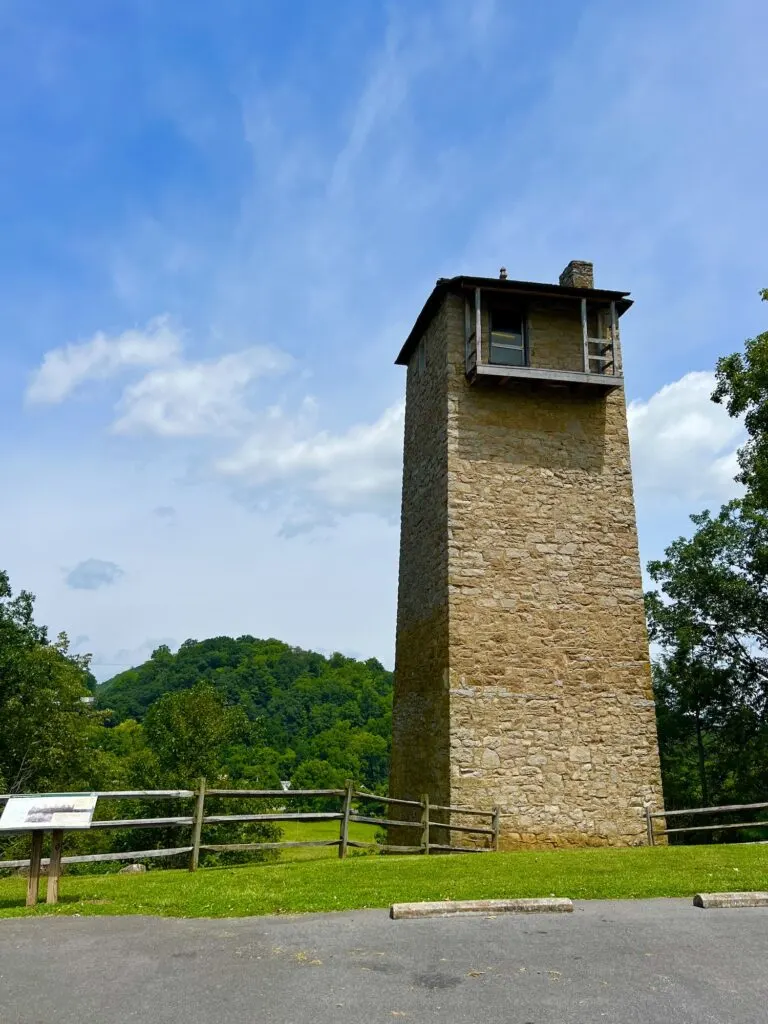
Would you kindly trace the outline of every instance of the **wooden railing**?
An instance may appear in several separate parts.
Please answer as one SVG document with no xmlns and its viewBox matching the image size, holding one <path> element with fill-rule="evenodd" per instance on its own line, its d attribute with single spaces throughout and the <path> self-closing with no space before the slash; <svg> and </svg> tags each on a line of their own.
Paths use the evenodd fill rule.
<svg viewBox="0 0 768 1024">
<path fill-rule="evenodd" d="M 96 793 L 99 800 L 193 800 L 191 814 L 178 816 L 93 820 L 89 829 L 181 828 L 190 830 L 190 844 L 168 848 L 75 855 L 60 858 L 63 865 L 121 861 L 132 861 L 188 855 L 190 871 L 198 869 L 201 853 L 243 852 L 322 847 L 338 848 L 338 857 L 345 858 L 349 848 L 371 849 L 387 853 L 482 852 L 499 849 L 500 809 L 487 810 L 431 804 L 426 794 L 419 801 L 388 797 L 356 790 L 350 781 L 344 789 L 260 790 L 206 788 L 206 779 L 199 779 L 197 789 L 124 791 L 101 791 Z M 223 825 L 229 823 L 286 823 L 339 821 L 339 839 L 206 844 L 203 834 L 206 825 Z M 205 814 L 206 799 L 260 799 L 287 803 L 312 799 L 339 799 L 338 811 L 308 811 L 290 812 L 284 809 L 259 813 L 229 814 Z M 409 829 L 416 833 L 413 844 L 394 844 L 350 839 L 349 823 L 377 825 L 382 828 Z M 441 830 L 441 839 L 450 832 L 477 835 L 484 845 L 461 846 L 431 841 L 430 829 Z M 407 808 L 412 818 L 394 818 L 360 812 L 360 804 L 382 804 L 387 808 Z M 488 827 L 472 826 L 443 819 L 447 815 L 488 818 Z M 29 858 L 0 861 L 0 869 L 29 867 Z M 0 806 L 9 799 L 9 795 L 0 795 Z"/>
<path fill-rule="evenodd" d="M 727 814 L 768 809 L 768 802 L 750 804 L 728 805 L 713 807 L 696 808 L 681 810 L 651 811 L 650 805 L 645 808 L 648 845 L 655 846 L 656 836 L 666 836 L 674 834 L 698 832 L 712 832 L 735 829 L 762 828 L 768 827 L 768 820 L 757 821 L 729 822 L 714 825 L 710 824 L 668 828 L 655 828 L 654 821 L 658 819 L 664 819 L 666 824 L 667 819 L 674 817 L 708 815 Z"/>
</svg>

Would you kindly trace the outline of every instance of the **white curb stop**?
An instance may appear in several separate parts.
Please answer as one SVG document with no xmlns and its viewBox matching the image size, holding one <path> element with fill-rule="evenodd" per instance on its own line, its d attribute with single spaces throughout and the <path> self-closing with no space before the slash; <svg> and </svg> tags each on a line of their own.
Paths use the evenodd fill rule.
<svg viewBox="0 0 768 1024">
<path fill-rule="evenodd" d="M 768 907 L 768 892 L 732 892 L 730 893 L 703 893 L 694 895 L 693 906 L 704 909 L 738 908 L 747 907 Z"/>
<path fill-rule="evenodd" d="M 573 902 L 568 898 L 542 898 L 537 899 L 484 900 L 470 901 L 448 901 L 393 904 L 390 909 L 390 916 L 393 920 L 466 915 L 493 915 L 503 913 L 568 913 L 573 911 Z"/>
</svg>

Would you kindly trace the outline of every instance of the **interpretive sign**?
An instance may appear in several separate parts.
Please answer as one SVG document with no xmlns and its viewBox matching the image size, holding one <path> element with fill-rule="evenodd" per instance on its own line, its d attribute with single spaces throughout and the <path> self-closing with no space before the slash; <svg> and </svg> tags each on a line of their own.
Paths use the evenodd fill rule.
<svg viewBox="0 0 768 1024">
<path fill-rule="evenodd" d="M 0 818 L 0 830 L 26 831 L 37 830 L 59 830 L 86 829 L 90 827 L 98 796 L 94 793 L 73 794 L 47 794 L 19 796 L 10 796 Z"/>
</svg>

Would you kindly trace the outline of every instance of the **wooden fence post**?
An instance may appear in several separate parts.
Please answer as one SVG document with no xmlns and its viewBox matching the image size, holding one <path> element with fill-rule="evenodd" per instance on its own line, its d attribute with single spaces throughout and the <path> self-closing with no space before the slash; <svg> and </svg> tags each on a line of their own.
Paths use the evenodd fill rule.
<svg viewBox="0 0 768 1024">
<path fill-rule="evenodd" d="M 35 906 L 38 900 L 43 838 L 43 831 L 33 831 L 31 834 L 31 850 L 26 901 L 26 906 Z"/>
<path fill-rule="evenodd" d="M 46 904 L 54 904 L 58 903 L 59 881 L 61 870 L 61 864 L 63 841 L 63 830 L 57 829 L 52 831 L 52 835 L 51 850 L 48 871 L 48 878 Z"/>
<path fill-rule="evenodd" d="M 650 805 L 646 803 L 645 808 L 646 823 L 648 846 L 655 846 L 655 839 L 653 827 L 653 821 L 651 814 Z"/>
<path fill-rule="evenodd" d="M 192 833 L 192 849 L 190 857 L 190 861 L 189 870 L 193 872 L 198 869 L 202 827 L 204 815 L 204 808 L 206 785 L 206 781 L 205 777 L 200 777 L 198 781 L 198 788 L 194 811 Z"/>
<path fill-rule="evenodd" d="M 339 858 L 344 859 L 347 853 L 349 822 L 351 811 L 354 788 L 354 784 L 352 780 L 347 780 L 342 813 L 342 818 L 340 824 Z"/>
<path fill-rule="evenodd" d="M 492 848 L 494 852 L 498 852 L 499 847 L 500 825 L 500 808 L 496 805 L 493 809 L 492 822 L 493 835 L 492 840 Z"/>
<path fill-rule="evenodd" d="M 428 855 L 430 851 L 430 840 L 429 831 L 430 827 L 429 802 L 429 794 L 422 794 L 421 800 L 422 804 L 422 812 L 421 819 L 422 829 L 421 844 L 424 854 Z"/>
</svg>

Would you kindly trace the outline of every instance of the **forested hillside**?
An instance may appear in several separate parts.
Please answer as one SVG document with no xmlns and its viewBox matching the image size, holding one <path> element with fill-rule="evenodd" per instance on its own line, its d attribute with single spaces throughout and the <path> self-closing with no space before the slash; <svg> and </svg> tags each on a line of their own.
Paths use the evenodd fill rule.
<svg viewBox="0 0 768 1024">
<path fill-rule="evenodd" d="M 268 786 L 277 785 L 280 779 L 290 779 L 294 786 L 338 785 L 351 776 L 370 788 L 386 785 L 391 727 L 392 675 L 374 658 L 363 663 L 336 653 L 329 658 L 272 639 L 261 640 L 246 636 L 238 638 L 220 637 L 199 641 L 187 640 L 175 655 L 166 647 L 159 647 L 146 663 L 116 676 L 96 689 L 96 707 L 108 712 L 110 724 L 142 723 L 150 712 L 147 728 L 151 730 L 159 698 L 210 686 L 227 708 L 238 709 L 243 718 L 240 731 L 223 754 L 223 767 L 234 780 Z"/>
<path fill-rule="evenodd" d="M 161 646 L 146 663 L 96 687 L 86 658 L 70 655 L 65 634 L 51 642 L 45 628 L 34 623 L 34 596 L 23 590 L 14 596 L 7 573 L 0 573 L 0 792 L 175 789 L 191 787 L 201 775 L 225 788 L 279 788 L 281 780 L 290 780 L 294 788 L 340 788 L 348 778 L 374 791 L 386 789 L 391 725 L 392 677 L 375 659 L 363 663 L 336 653 L 328 658 L 271 640 L 219 638 L 185 642 L 176 654 Z M 172 846 L 178 841 L 172 830 L 93 831 L 69 838 L 69 850 L 84 854 Z M 212 842 L 224 828 L 227 842 L 253 843 L 278 839 L 280 830 L 272 824 L 248 823 L 214 827 Z M 99 813 L 108 817 L 154 817 L 159 811 L 150 801 L 114 801 L 99 807 Z M 0 860 L 24 855 L 26 838 L 9 833 L 0 840 Z M 181 805 L 160 807 L 160 813 L 189 812 Z M 242 801 L 239 813 L 265 810 Z M 225 861 L 252 855 L 226 854 Z"/>
</svg>

